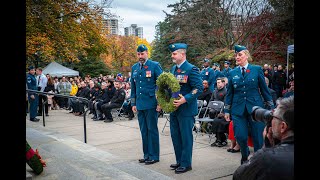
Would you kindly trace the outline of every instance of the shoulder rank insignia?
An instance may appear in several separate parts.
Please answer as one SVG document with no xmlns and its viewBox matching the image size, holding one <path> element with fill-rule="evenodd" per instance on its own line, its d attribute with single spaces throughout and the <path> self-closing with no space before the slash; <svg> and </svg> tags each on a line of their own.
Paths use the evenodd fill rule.
<svg viewBox="0 0 320 180">
<path fill-rule="evenodd" d="M 232 78 L 234 79 L 238 79 L 241 78 L 237 75 L 236 75 Z"/>
<path fill-rule="evenodd" d="M 193 67 L 192 70 L 200 71 L 197 67 Z"/>
<path fill-rule="evenodd" d="M 192 92 L 193 95 L 197 93 L 198 91 L 198 89 L 194 89 Z"/>
</svg>

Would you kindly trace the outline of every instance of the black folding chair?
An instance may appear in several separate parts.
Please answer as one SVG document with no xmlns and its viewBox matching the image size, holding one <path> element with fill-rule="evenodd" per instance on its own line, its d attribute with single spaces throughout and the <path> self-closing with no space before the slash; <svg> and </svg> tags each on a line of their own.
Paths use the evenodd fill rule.
<svg viewBox="0 0 320 180">
<path fill-rule="evenodd" d="M 162 134 L 164 131 L 165 127 L 169 127 L 170 126 L 166 124 L 169 122 L 170 122 L 170 114 L 163 111 L 163 115 L 162 113 L 163 117 L 167 118 L 166 119 L 166 121 L 162 129 Z M 199 116 L 200 112 L 200 111 L 202 108 L 204 104 L 204 101 L 202 100 L 197 100 L 197 106 L 198 104 L 199 111 L 195 118 L 197 118 Z"/>
<path fill-rule="evenodd" d="M 220 101 L 210 101 L 207 106 L 204 114 L 202 118 L 199 118 L 199 115 L 196 119 L 195 117 L 195 122 L 193 128 L 194 129 L 196 134 L 195 139 L 195 141 L 197 137 L 201 132 L 202 136 L 204 134 L 208 134 L 209 136 L 209 142 L 210 144 L 213 135 L 212 133 L 207 131 L 202 125 L 205 123 L 209 123 L 214 121 L 215 117 L 217 117 L 219 113 L 223 112 L 222 111 L 224 106 L 224 102 Z M 214 118 L 210 118 L 209 115 L 209 111 L 211 110 L 215 110 L 216 112 L 215 116 Z M 201 111 L 200 109 L 199 111 Z M 200 115 L 200 112 L 199 113 Z"/>
<path fill-rule="evenodd" d="M 166 118 L 166 121 L 163 127 L 162 132 L 163 134 L 165 127 L 169 127 L 170 126 L 166 124 L 169 122 L 170 122 L 170 114 L 165 112 L 164 110 L 162 115 L 164 115 L 162 116 Z"/>
</svg>

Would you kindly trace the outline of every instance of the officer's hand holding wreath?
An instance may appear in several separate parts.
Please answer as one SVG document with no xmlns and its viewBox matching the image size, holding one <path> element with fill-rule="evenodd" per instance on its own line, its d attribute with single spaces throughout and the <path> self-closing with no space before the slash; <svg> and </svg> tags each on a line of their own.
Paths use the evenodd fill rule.
<svg viewBox="0 0 320 180">
<path fill-rule="evenodd" d="M 184 103 L 183 100 L 185 101 L 185 99 L 179 100 L 183 96 L 179 94 L 180 92 L 180 85 L 178 81 L 174 76 L 173 74 L 167 72 L 163 72 L 158 78 L 156 82 L 158 88 L 156 94 L 158 102 L 158 104 L 166 113 L 170 113 L 176 110 L 178 106 Z"/>
</svg>

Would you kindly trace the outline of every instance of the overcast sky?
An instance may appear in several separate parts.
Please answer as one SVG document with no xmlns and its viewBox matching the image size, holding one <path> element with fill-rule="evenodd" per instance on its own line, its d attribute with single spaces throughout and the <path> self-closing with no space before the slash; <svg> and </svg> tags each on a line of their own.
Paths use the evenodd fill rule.
<svg viewBox="0 0 320 180">
<path fill-rule="evenodd" d="M 171 8 L 167 8 L 167 4 L 172 4 L 180 0 L 113 0 L 111 7 L 111 12 L 119 16 L 120 16 L 119 23 L 119 29 L 120 35 L 124 35 L 124 27 L 128 27 L 132 24 L 137 24 L 138 27 L 143 27 L 143 36 L 150 44 L 153 39 L 154 41 L 155 30 L 155 26 L 159 21 L 163 21 L 165 17 L 163 10 L 167 12 L 167 13 L 171 13 Z M 101 2 L 100 0 L 95 1 Z"/>
</svg>

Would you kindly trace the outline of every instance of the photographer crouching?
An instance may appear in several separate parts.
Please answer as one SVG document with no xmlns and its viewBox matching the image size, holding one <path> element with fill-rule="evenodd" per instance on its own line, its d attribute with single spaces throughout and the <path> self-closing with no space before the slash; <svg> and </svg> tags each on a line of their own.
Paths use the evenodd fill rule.
<svg viewBox="0 0 320 180">
<path fill-rule="evenodd" d="M 252 116 L 253 120 L 260 121 L 264 121 L 266 124 L 265 134 L 270 143 L 269 146 L 271 147 L 266 146 L 254 153 L 254 155 L 246 162 L 239 166 L 233 175 L 233 180 L 246 179 L 244 180 L 257 179 L 261 180 L 266 179 L 294 179 L 294 96 L 290 96 L 290 97 L 279 100 L 278 105 L 273 112 L 259 107 L 253 107 Z M 278 139 L 279 143 L 275 143 Z"/>
</svg>

